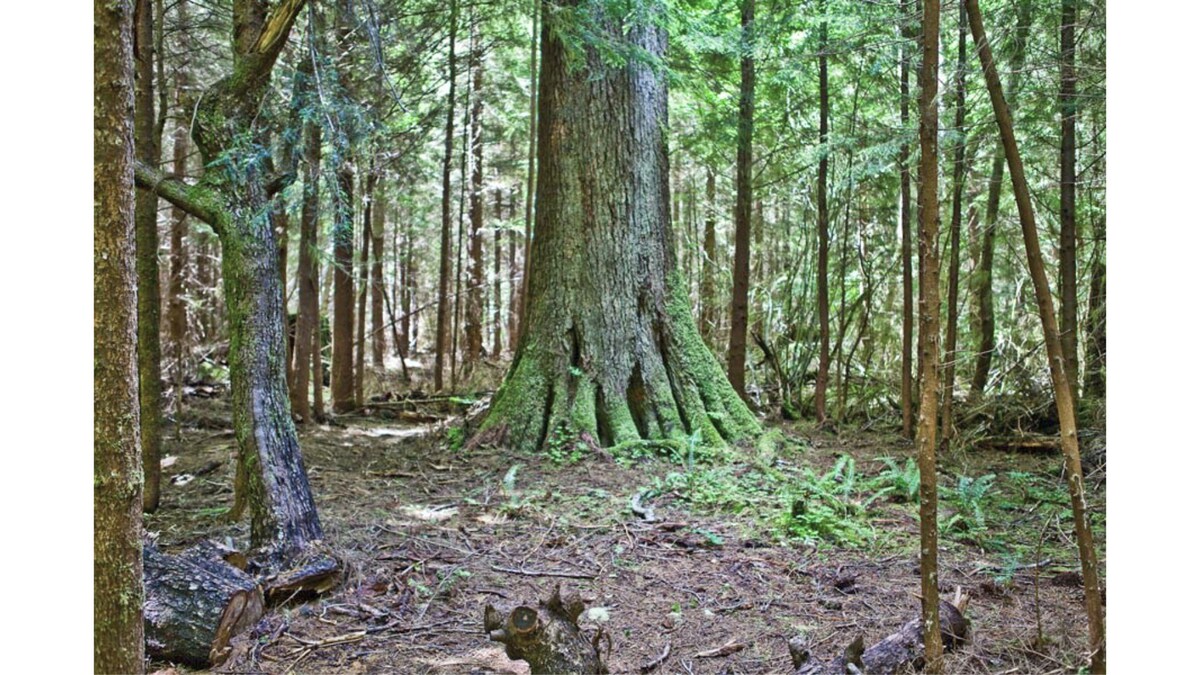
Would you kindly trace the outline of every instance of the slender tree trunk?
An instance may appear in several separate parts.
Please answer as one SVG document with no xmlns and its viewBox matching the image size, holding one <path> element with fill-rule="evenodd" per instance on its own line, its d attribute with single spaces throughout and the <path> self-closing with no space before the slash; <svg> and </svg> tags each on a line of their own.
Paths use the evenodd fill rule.
<svg viewBox="0 0 1200 675">
<path fill-rule="evenodd" d="M 159 245 L 157 214 L 158 196 L 150 191 L 139 191 L 136 196 L 135 208 L 138 290 L 137 340 L 142 460 L 145 484 L 143 490 L 144 510 L 151 513 L 157 509 L 159 501 L 161 430 L 161 374 Z M 138 0 L 135 5 L 134 36 L 135 89 L 134 94 L 134 139 L 136 159 L 150 166 L 158 166 L 161 152 L 154 107 L 154 18 L 151 0 Z"/>
<path fill-rule="evenodd" d="M 921 551 L 920 557 L 923 634 L 926 673 L 943 673 L 943 647 L 939 616 L 938 563 L 938 478 L 937 474 L 938 380 L 940 298 L 938 238 L 939 223 L 938 126 L 939 110 L 937 102 L 938 87 L 940 0 L 923 0 L 919 108 L 920 167 L 919 171 L 920 269 L 918 341 L 919 345 L 920 401 L 916 433 L 916 443 L 919 472 Z"/>
<path fill-rule="evenodd" d="M 501 230 L 494 226 L 493 239 L 493 270 L 492 335 L 493 339 L 492 350 L 492 358 L 498 358 L 502 352 L 502 306 L 501 269 L 502 255 Z M 502 205 L 502 190 L 498 186 L 495 190 L 495 223 L 497 227 L 503 220 Z"/>
<path fill-rule="evenodd" d="M 294 347 L 294 337 L 291 333 L 291 324 L 289 320 L 287 284 L 288 241 L 290 224 L 290 220 L 286 205 L 286 199 L 281 195 L 276 195 L 271 203 L 270 214 L 271 221 L 277 238 L 277 248 L 278 270 L 280 281 L 281 318 L 285 329 L 285 361 L 286 379 L 289 389 L 289 397 L 294 379 L 294 374 L 291 366 Z"/>
<path fill-rule="evenodd" d="M 94 299 L 94 556 L 94 606 L 93 629 L 94 669 L 97 673 L 144 673 L 144 648 L 142 610 L 141 511 L 143 507 L 136 344 L 138 307 L 137 298 L 134 180 L 134 126 L 128 114 L 134 103 L 134 8 L 129 0 L 98 0 L 94 4 Z"/>
<path fill-rule="evenodd" d="M 1062 449 L 1064 456 L 1081 564 L 1092 654 L 1091 673 L 1106 673 L 1104 615 L 1095 550 L 1087 510 L 1076 425 L 1074 398 L 1066 372 L 1053 301 L 1040 248 L 1033 207 L 1017 146 L 1013 124 L 983 25 L 977 0 L 965 0 L 973 36 L 1004 148 L 1021 224 L 1027 260 L 1035 291 L 1045 342 L 1059 419 Z"/>
<path fill-rule="evenodd" d="M 538 109 L 538 53 L 542 6 L 541 0 L 533 0 L 533 25 L 530 41 L 530 71 L 529 137 L 525 200 L 525 220 L 522 261 L 523 267 L 520 292 L 516 311 L 518 326 L 514 340 L 514 354 L 525 323 L 525 310 L 528 284 L 533 221 L 535 206 L 535 188 L 537 171 Z"/>
<path fill-rule="evenodd" d="M 913 285 L 911 231 L 911 201 L 910 157 L 908 141 L 909 117 L 909 50 L 912 37 L 909 27 L 908 0 L 900 0 L 901 25 L 900 68 L 900 117 L 902 140 L 900 147 L 900 203 L 902 290 L 901 399 L 902 433 L 909 438 L 913 437 L 913 424 L 912 396 L 913 382 L 912 361 L 913 339 Z"/>
<path fill-rule="evenodd" d="M 822 15 L 819 34 L 821 52 L 819 56 L 819 101 L 820 109 L 819 130 L 821 146 L 818 173 L 817 196 L 818 220 L 818 263 L 817 282 L 819 329 L 820 337 L 818 372 L 815 383 L 814 405 L 817 424 L 822 425 L 827 422 L 826 397 L 830 366 L 830 316 L 828 279 L 829 271 L 829 212 L 827 200 L 828 170 L 830 149 L 829 142 L 828 30 L 827 9 L 825 0 L 820 1 L 817 12 Z"/>
<path fill-rule="evenodd" d="M 309 376 L 312 371 L 313 379 L 314 396 L 322 385 L 315 368 L 319 361 L 319 353 L 314 360 L 314 352 L 319 344 L 319 258 L 317 254 L 317 232 L 318 228 L 321 150 L 321 127 L 309 120 L 304 126 L 304 174 L 298 259 L 298 308 L 293 366 L 294 380 L 290 393 L 292 410 L 304 423 L 311 422 L 313 415 L 309 403 Z M 301 59 L 301 69 L 311 78 L 311 66 L 310 59 Z"/>
<path fill-rule="evenodd" d="M 965 122 L 966 38 L 968 30 L 964 0 L 959 0 L 958 49 L 958 60 L 955 75 L 955 114 L 954 123 L 956 132 L 953 154 L 953 184 L 949 272 L 947 295 L 947 317 L 942 400 L 942 446 L 945 450 L 955 433 L 953 422 L 953 403 L 957 349 L 957 337 L 960 249 L 966 147 Z"/>
<path fill-rule="evenodd" d="M 483 352 L 484 314 L 486 288 L 485 284 L 483 250 L 483 220 L 484 216 L 482 116 L 483 112 L 482 89 L 483 67 L 477 17 L 472 17 L 470 37 L 471 45 L 469 58 L 470 84 L 469 96 L 470 108 L 469 142 L 471 155 L 469 206 L 470 211 L 468 288 L 465 311 L 466 350 L 463 358 L 464 370 L 470 371 Z"/>
<path fill-rule="evenodd" d="M 697 433 L 704 445 L 717 445 L 757 433 L 758 423 L 721 373 L 719 365 L 701 341 L 676 263 L 670 222 L 667 154 L 664 135 L 667 109 L 666 77 L 659 71 L 635 59 L 622 66 L 609 66 L 594 47 L 585 46 L 579 60 L 569 64 L 567 49 L 557 32 L 546 32 L 542 50 L 537 237 L 533 243 L 526 322 L 514 362 L 474 442 L 496 441 L 521 450 L 538 450 L 550 439 L 606 446 L 630 442 L 682 446 L 690 433 Z M 622 19 L 609 15 L 605 4 L 596 0 L 578 0 L 567 8 L 587 13 L 605 36 L 661 59 L 666 46 L 663 3 L 650 4 L 646 13 Z"/>
<path fill-rule="evenodd" d="M 701 281 L 700 297 L 702 310 L 699 328 L 706 343 L 710 348 L 715 348 L 717 341 L 718 306 L 717 296 L 717 280 L 716 207 L 716 176 L 711 166 L 706 166 L 705 211 L 703 249 L 703 270 Z"/>
<path fill-rule="evenodd" d="M 347 413 L 355 408 L 354 355 L 354 199 L 354 165 L 348 155 L 349 149 L 343 148 L 342 162 L 337 172 L 338 190 L 333 232 L 333 348 L 331 366 L 331 389 L 332 405 L 334 413 Z"/>
<path fill-rule="evenodd" d="M 405 217 L 405 239 L 403 265 L 403 280 L 400 287 L 400 306 L 401 314 L 400 335 L 402 343 L 399 348 L 400 357 L 407 359 L 412 341 L 412 291 L 413 275 L 415 271 L 413 263 L 413 253 L 412 238 L 413 234 L 411 220 Z M 394 242 L 394 256 L 396 251 Z"/>
<path fill-rule="evenodd" d="M 516 219 L 516 204 L 518 188 L 513 188 L 510 193 L 509 212 L 508 246 L 507 255 L 509 284 L 508 291 L 507 350 L 515 355 L 519 326 L 519 287 L 521 276 L 517 254 L 518 246 L 517 242 L 518 232 L 515 227 Z"/>
<path fill-rule="evenodd" d="M 189 367 L 188 359 L 189 351 L 187 331 L 187 308 L 185 303 L 188 257 L 186 243 L 188 224 L 186 211 L 176 206 L 171 206 L 170 259 L 168 297 L 168 326 L 171 351 L 171 374 L 174 392 L 174 414 L 177 429 L 182 414 L 184 379 Z M 173 135 L 172 171 L 177 179 L 181 179 L 187 174 L 187 157 L 189 149 L 188 127 L 180 120 L 175 129 Z M 176 105 L 181 109 L 181 93 L 187 85 L 187 70 L 181 67 L 176 74 Z M 177 6 L 181 19 L 186 19 L 186 2 L 180 1 Z"/>
<path fill-rule="evenodd" d="M 372 213 L 374 208 L 374 194 L 377 182 L 376 168 L 372 159 L 372 166 L 366 178 L 364 192 L 364 205 L 362 217 L 362 235 L 358 269 L 355 364 L 355 406 L 361 408 L 365 403 L 365 353 L 367 345 L 366 326 L 367 298 L 370 286 L 369 271 L 369 253 L 371 242 Z"/>
<path fill-rule="evenodd" d="M 458 25 L 458 0 L 450 0 L 450 16 L 448 70 L 449 91 L 447 97 L 447 111 L 444 140 L 444 150 L 442 166 L 442 194 L 441 198 L 442 216 L 439 261 L 438 308 L 435 342 L 434 389 L 439 391 L 443 389 L 445 361 L 451 346 L 450 333 L 451 325 L 449 289 L 452 271 L 451 212 L 451 183 L 454 125 L 456 71 L 455 45 Z"/>
<path fill-rule="evenodd" d="M 372 364 L 377 369 L 383 369 L 386 337 L 384 319 L 384 287 L 383 252 L 386 223 L 386 192 L 381 185 L 377 185 L 372 209 L 371 244 L 372 264 L 371 268 Z M 395 328 L 395 321 L 390 324 Z"/>
<path fill-rule="evenodd" d="M 1105 240 L 1104 220 L 1102 217 L 1096 228 L 1094 246 L 1098 247 L 1093 254 L 1094 262 L 1089 290 L 1087 325 L 1087 348 L 1085 394 L 1092 398 L 1106 398 L 1106 268 L 1104 244 Z"/>
<path fill-rule="evenodd" d="M 742 398 L 746 400 L 745 379 L 748 316 L 748 299 L 750 275 L 750 248 L 752 192 L 755 68 L 753 50 L 754 39 L 755 0 L 741 0 L 741 76 L 737 138 L 735 225 L 735 243 L 728 364 L 729 382 Z"/>
<path fill-rule="evenodd" d="M 1061 321 L 1060 332 L 1064 356 L 1064 368 L 1073 393 L 1078 393 L 1079 380 L 1077 287 L 1076 270 L 1076 130 L 1077 106 L 1075 64 L 1075 28 L 1078 0 L 1062 0 L 1062 21 L 1060 29 L 1061 104 L 1060 215 L 1060 269 Z"/>
<path fill-rule="evenodd" d="M 993 292 L 993 278 L 996 232 L 1004 172 L 1005 160 L 1003 143 L 998 143 L 994 155 L 985 210 L 985 220 L 980 236 L 980 255 L 975 288 L 978 341 L 978 346 L 969 399 L 976 402 L 982 397 L 990 375 L 992 362 L 996 346 L 996 325 Z M 1032 4 L 1031 0 L 1020 0 L 1017 10 L 1012 68 L 1007 88 L 1016 106 L 1018 96 L 1031 22 Z"/>
</svg>

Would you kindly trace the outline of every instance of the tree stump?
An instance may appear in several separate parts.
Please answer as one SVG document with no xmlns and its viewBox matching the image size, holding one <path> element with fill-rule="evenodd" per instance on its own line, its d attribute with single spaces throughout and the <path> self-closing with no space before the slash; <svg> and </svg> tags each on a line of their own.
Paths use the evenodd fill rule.
<svg viewBox="0 0 1200 675">
<path fill-rule="evenodd" d="M 797 636 L 787 643 L 796 675 L 843 675 L 848 674 L 891 675 L 911 668 L 917 670 L 924 666 L 924 653 L 922 619 L 918 616 L 905 624 L 897 631 L 865 649 L 861 634 L 846 648 L 842 655 L 827 664 L 815 659 L 810 652 L 807 636 Z M 939 606 L 939 617 L 943 644 L 947 653 L 964 642 L 968 635 L 969 625 L 963 614 L 967 604 L 967 595 L 956 596 L 954 603 L 941 600 Z"/>
<path fill-rule="evenodd" d="M 490 604 L 485 607 L 484 626 L 490 639 L 504 644 L 507 656 L 512 659 L 527 661 L 533 675 L 570 673 L 585 674 L 609 673 L 600 655 L 599 644 L 603 632 L 598 632 L 590 642 L 579 628 L 577 621 L 585 606 L 577 594 L 569 592 L 565 600 L 560 594 L 560 589 L 556 586 L 550 598 L 539 603 L 537 608 L 524 605 L 517 606 L 505 616 Z"/>
<path fill-rule="evenodd" d="M 152 542 L 146 542 L 143 551 L 143 559 L 146 600 L 144 607 L 144 623 L 147 654 L 153 658 L 202 668 L 219 665 L 230 655 L 229 642 L 233 636 L 257 622 L 263 613 L 264 601 L 261 588 L 252 577 L 210 554 L 213 549 L 200 547 L 177 556 L 162 554 Z"/>
</svg>

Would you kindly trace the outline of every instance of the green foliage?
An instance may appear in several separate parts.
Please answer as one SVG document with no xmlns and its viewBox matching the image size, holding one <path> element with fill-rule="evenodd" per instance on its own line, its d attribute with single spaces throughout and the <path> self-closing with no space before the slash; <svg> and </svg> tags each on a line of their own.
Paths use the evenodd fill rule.
<svg viewBox="0 0 1200 675">
<path fill-rule="evenodd" d="M 984 506 L 997 475 L 989 473 L 973 478 L 964 475 L 960 476 L 952 491 L 946 495 L 948 501 L 956 507 L 957 511 L 951 518 L 941 523 L 942 528 L 950 533 L 961 532 L 974 536 L 986 531 L 987 520 Z"/>
<path fill-rule="evenodd" d="M 907 458 L 903 467 L 899 465 L 896 459 L 891 457 L 881 457 L 877 458 L 884 463 L 886 467 L 870 484 L 872 488 L 879 490 L 868 500 L 868 504 L 882 497 L 887 496 L 894 500 L 909 503 L 917 503 L 919 498 L 919 471 L 913 458 Z"/>
<path fill-rule="evenodd" d="M 822 540 L 837 544 L 851 544 L 860 543 L 867 539 L 872 532 L 863 519 L 865 508 L 853 499 L 858 485 L 858 476 L 853 458 L 847 455 L 841 455 L 831 470 L 820 476 L 808 468 L 804 468 L 801 480 L 790 483 L 785 489 L 784 496 L 791 506 L 780 516 L 779 525 L 784 532 L 808 541 Z"/>
<path fill-rule="evenodd" d="M 445 437 L 449 448 L 455 452 L 459 451 L 464 447 L 466 439 L 466 431 L 464 427 L 460 426 L 451 426 L 446 431 Z"/>
</svg>

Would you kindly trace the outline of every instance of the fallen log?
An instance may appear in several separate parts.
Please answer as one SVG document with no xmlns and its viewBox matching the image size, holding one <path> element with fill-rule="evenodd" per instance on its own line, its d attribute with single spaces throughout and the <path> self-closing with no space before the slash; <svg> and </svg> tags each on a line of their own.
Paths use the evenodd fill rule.
<svg viewBox="0 0 1200 675">
<path fill-rule="evenodd" d="M 147 653 L 152 658 L 201 668 L 220 665 L 230 654 L 230 638 L 256 623 L 264 612 L 263 590 L 251 576 L 219 559 L 209 557 L 207 550 L 190 551 L 180 555 L 163 554 L 152 542 L 146 542 L 143 551 L 145 589 L 144 622 Z"/>
<path fill-rule="evenodd" d="M 924 667 L 924 653 L 922 619 L 918 616 L 905 624 L 896 632 L 865 649 L 861 634 L 844 650 L 843 654 L 826 664 L 812 657 L 808 635 L 797 636 L 788 641 L 788 647 L 796 675 L 891 675 L 911 669 L 918 670 Z M 954 602 L 940 601 L 939 606 L 940 629 L 945 650 L 949 653 L 968 638 L 969 625 L 963 614 L 967 605 L 968 596 L 957 593 Z"/>
<path fill-rule="evenodd" d="M 295 599 L 308 600 L 335 587 L 341 579 L 342 568 L 341 561 L 321 544 L 313 544 L 303 553 L 292 558 L 287 568 L 268 574 L 264 580 L 266 600 L 273 605 Z"/>
<path fill-rule="evenodd" d="M 549 599 L 538 603 L 538 608 L 520 604 L 505 615 L 490 604 L 485 607 L 484 626 L 490 640 L 504 644 L 506 654 L 510 659 L 527 661 L 533 675 L 568 673 L 587 674 L 603 674 L 609 672 L 600 655 L 599 643 L 603 633 L 598 631 L 590 642 L 578 627 L 578 618 L 584 609 L 584 604 L 577 594 L 570 592 L 564 600 L 557 585 Z"/>
</svg>

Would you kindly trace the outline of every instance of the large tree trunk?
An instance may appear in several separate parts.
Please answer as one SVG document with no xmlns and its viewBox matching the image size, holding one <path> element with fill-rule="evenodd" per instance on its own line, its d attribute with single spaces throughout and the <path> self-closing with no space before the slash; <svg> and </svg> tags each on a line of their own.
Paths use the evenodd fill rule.
<svg viewBox="0 0 1200 675">
<path fill-rule="evenodd" d="M 939 44 L 939 0 L 922 0 L 922 57 L 919 74 L 919 139 L 920 149 L 918 214 L 920 223 L 919 250 L 920 263 L 918 336 L 920 383 L 920 399 L 916 433 L 917 460 L 919 469 L 920 525 L 921 535 L 920 560 L 923 626 L 926 668 L 929 673 L 939 674 L 943 672 L 942 642 L 935 628 L 939 626 L 938 572 L 938 505 L 937 445 L 939 370 L 940 269 L 938 248 L 939 224 L 938 125 L 939 111 L 937 103 Z"/>
<path fill-rule="evenodd" d="M 729 382 L 742 399 L 746 399 L 745 376 L 748 318 L 748 299 L 750 276 L 750 248 L 752 193 L 755 69 L 752 49 L 755 11 L 755 0 L 741 0 L 741 76 L 737 136 L 734 261 L 729 344 L 727 367 Z"/>
<path fill-rule="evenodd" d="M 1027 260 L 1036 295 L 1060 426 L 1060 432 L 1081 564 L 1092 654 L 1091 669 L 1093 673 L 1106 673 L 1104 615 L 1099 584 L 1098 566 L 1087 509 L 1076 424 L 1074 395 L 1064 367 L 1063 355 L 1052 297 L 1042 257 L 1032 202 L 1018 150 L 1012 120 L 984 29 L 977 0 L 966 0 L 971 29 L 1004 148 L 1020 219 Z"/>
<path fill-rule="evenodd" d="M 135 264 L 133 123 L 128 114 L 133 104 L 133 6 L 128 0 L 97 0 L 94 4 L 94 258 L 94 503 L 94 607 L 93 628 L 94 670 L 99 673 L 143 673 L 141 529 L 142 489 L 136 352 L 137 286 Z"/>
<path fill-rule="evenodd" d="M 142 460 L 145 484 L 143 490 L 143 507 L 146 512 L 156 511 L 159 501 L 161 430 L 161 403 L 160 282 L 158 258 L 159 243 L 157 210 L 159 198 L 153 192 L 139 191 L 136 196 L 135 209 L 138 291 L 137 339 Z M 161 146 L 154 106 L 154 23 L 163 19 L 154 16 L 150 0 L 137 0 L 135 12 L 135 38 L 134 147 L 137 160 L 156 167 L 160 161 Z"/>
<path fill-rule="evenodd" d="M 512 447 L 535 451 L 549 438 L 579 437 L 606 445 L 640 441 L 673 442 L 698 432 L 704 444 L 720 444 L 758 432 L 758 423 L 723 375 L 695 328 L 686 291 L 676 270 L 671 231 L 664 131 L 667 109 L 666 79 L 646 64 L 632 61 L 620 67 L 607 66 L 593 47 L 584 51 L 584 74 L 569 68 L 566 47 L 554 31 L 543 31 L 537 223 L 531 259 L 526 325 L 515 360 L 476 439 L 505 439 Z M 606 14 L 599 0 L 589 0 L 579 8 L 592 14 L 608 36 L 661 57 L 666 47 L 666 32 L 649 22 L 620 21 Z"/>
<path fill-rule="evenodd" d="M 996 325 L 993 292 L 993 277 L 996 231 L 1005 164 L 1005 150 L 1002 142 L 997 144 L 991 171 L 985 211 L 985 219 L 980 238 L 980 251 L 975 284 L 978 343 L 977 354 L 969 398 L 975 402 L 980 399 L 987 385 L 991 370 L 991 365 L 996 347 Z M 1017 7 L 1017 22 L 1014 39 L 1012 68 L 1007 88 L 1016 106 L 1031 23 L 1032 2 L 1028 0 L 1021 0 Z"/>
<path fill-rule="evenodd" d="M 829 94 L 828 71 L 828 21 L 824 18 L 826 9 L 825 0 L 821 0 L 818 11 L 822 16 L 819 32 L 820 47 L 819 64 L 819 135 L 821 147 L 818 171 L 817 198 L 818 260 L 817 280 L 819 336 L 818 370 L 815 383 L 814 405 L 817 424 L 822 425 L 827 421 L 826 398 L 830 367 L 829 282 L 829 213 L 827 195 L 829 164 Z"/>
<path fill-rule="evenodd" d="M 963 210 L 963 197 L 965 168 L 965 121 L 966 35 L 968 30 L 964 4 L 959 0 L 959 10 L 958 62 L 955 77 L 955 128 L 957 132 L 954 145 L 953 187 L 950 244 L 949 274 L 947 294 L 947 317 L 942 398 L 942 447 L 946 449 L 954 433 L 953 418 L 953 401 L 956 363 L 961 229 Z"/>
</svg>

